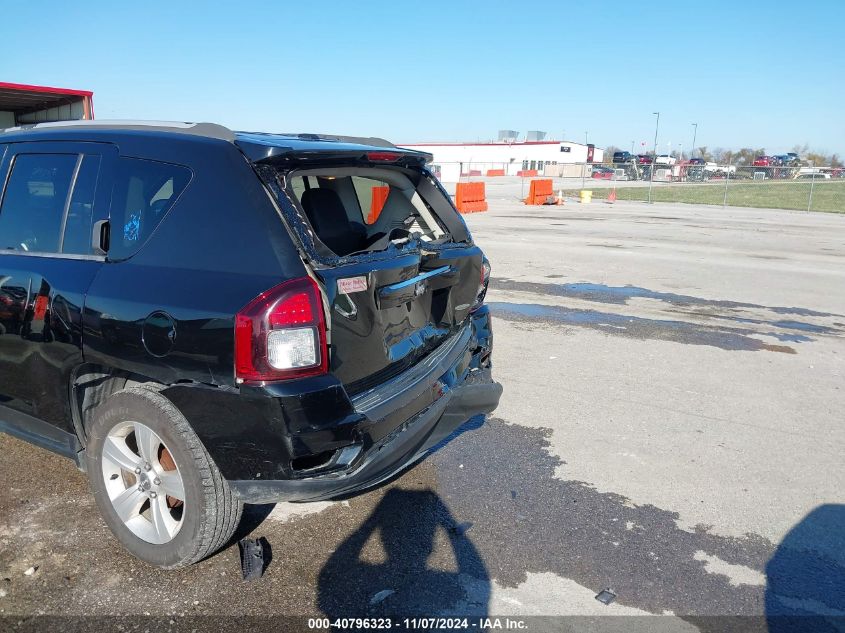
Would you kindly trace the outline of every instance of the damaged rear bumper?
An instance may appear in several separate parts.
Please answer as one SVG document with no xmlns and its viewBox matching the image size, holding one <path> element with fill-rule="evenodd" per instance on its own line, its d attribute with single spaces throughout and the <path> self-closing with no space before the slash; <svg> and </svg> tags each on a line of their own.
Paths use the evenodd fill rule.
<svg viewBox="0 0 845 633">
<path fill-rule="evenodd" d="M 491 377 L 492 331 L 488 307 L 482 306 L 459 332 L 403 374 L 350 398 L 342 384 L 332 375 L 227 391 L 200 385 L 173 385 L 164 392 L 185 416 L 235 494 L 245 503 L 321 500 L 350 494 L 378 484 L 416 461 L 473 416 L 492 412 L 498 404 L 502 389 Z"/>
<path fill-rule="evenodd" d="M 490 370 L 481 370 L 486 376 L 475 377 L 476 382 L 462 385 L 443 394 L 436 402 L 372 447 L 358 464 L 349 471 L 302 479 L 263 481 L 230 481 L 229 485 L 240 499 L 247 503 L 269 503 L 281 501 L 316 501 L 350 494 L 377 485 L 423 457 L 430 450 L 446 438 L 473 416 L 492 412 L 498 404 L 503 387 L 489 378 Z"/>
</svg>

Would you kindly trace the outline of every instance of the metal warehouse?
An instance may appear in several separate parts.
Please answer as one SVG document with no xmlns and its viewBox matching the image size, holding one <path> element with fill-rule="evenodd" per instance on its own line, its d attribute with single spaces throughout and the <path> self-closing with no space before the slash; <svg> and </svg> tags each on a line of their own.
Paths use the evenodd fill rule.
<svg viewBox="0 0 845 633">
<path fill-rule="evenodd" d="M 424 151 L 433 154 L 432 166 L 435 172 L 439 172 L 440 179 L 446 182 L 457 182 L 461 176 L 516 176 L 536 170 L 536 174 L 561 175 L 559 166 L 599 162 L 603 161 L 603 150 L 590 144 L 551 140 L 535 140 L 517 141 L 505 139 L 494 142 L 464 143 L 426 143 L 406 144 L 402 147 Z"/>
<path fill-rule="evenodd" d="M 0 129 L 23 124 L 86 119 L 93 119 L 93 92 L 90 91 L 0 82 Z"/>
</svg>

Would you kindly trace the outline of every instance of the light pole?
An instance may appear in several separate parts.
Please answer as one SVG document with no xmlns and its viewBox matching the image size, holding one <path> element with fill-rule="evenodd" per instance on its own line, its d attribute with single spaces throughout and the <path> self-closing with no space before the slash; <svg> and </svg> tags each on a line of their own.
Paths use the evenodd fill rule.
<svg viewBox="0 0 845 633">
<path fill-rule="evenodd" d="M 693 129 L 694 127 L 694 132 L 691 150 L 691 154 L 690 158 L 692 158 L 694 154 L 697 131 L 698 124 L 696 123 L 692 123 Z"/>
<path fill-rule="evenodd" d="M 585 162 L 582 167 L 582 190 L 585 186 L 585 178 L 587 166 L 587 156 L 585 153 Z M 588 152 L 588 147 L 587 149 L 588 141 L 588 133 L 589 132 L 585 131 L 585 152 Z"/>
<path fill-rule="evenodd" d="M 635 140 L 634 142 L 632 139 L 631 144 L 631 153 L 633 156 L 634 150 Z"/>
<path fill-rule="evenodd" d="M 657 143 L 659 127 L 659 120 L 660 112 L 655 112 L 652 114 L 656 115 L 656 123 L 654 141 L 654 148 L 651 167 L 650 170 L 649 186 L 648 197 L 648 202 L 651 203 L 652 201 L 652 189 L 654 170 L 654 160 L 656 159 Z"/>
</svg>

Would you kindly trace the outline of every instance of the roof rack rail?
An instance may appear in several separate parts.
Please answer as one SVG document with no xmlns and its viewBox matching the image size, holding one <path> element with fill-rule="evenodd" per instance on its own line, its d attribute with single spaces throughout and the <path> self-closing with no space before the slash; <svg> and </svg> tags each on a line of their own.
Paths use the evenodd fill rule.
<svg viewBox="0 0 845 633">
<path fill-rule="evenodd" d="M 205 122 L 150 121 L 146 120 L 99 120 L 74 120 L 36 123 L 19 125 L 11 128 L 5 128 L 3 132 L 10 132 L 45 129 L 92 128 L 123 130 L 152 130 L 169 131 L 219 139 L 234 142 L 234 133 L 230 129 L 218 124 Z"/>
</svg>

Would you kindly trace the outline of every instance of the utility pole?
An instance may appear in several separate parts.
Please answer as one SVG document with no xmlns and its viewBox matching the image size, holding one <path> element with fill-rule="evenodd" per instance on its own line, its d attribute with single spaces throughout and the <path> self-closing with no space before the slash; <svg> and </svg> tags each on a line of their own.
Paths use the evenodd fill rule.
<svg viewBox="0 0 845 633">
<path fill-rule="evenodd" d="M 697 130 L 698 124 L 696 123 L 692 123 L 693 129 L 694 127 L 694 132 L 691 150 L 691 154 L 690 158 L 692 158 L 694 155 L 696 138 L 697 134 Z"/>
<path fill-rule="evenodd" d="M 654 115 L 656 115 L 656 123 L 654 141 L 654 148 L 652 160 L 652 163 L 650 167 L 649 190 L 648 193 L 648 202 L 651 203 L 652 201 L 652 190 L 654 170 L 657 153 L 657 143 L 659 127 L 659 120 L 660 112 L 653 112 Z"/>
<path fill-rule="evenodd" d="M 586 159 L 587 154 L 585 153 L 585 162 L 582 167 L 582 191 L 585 186 L 585 180 L 587 165 L 587 157 Z M 585 131 L 585 152 L 589 152 L 588 151 L 587 145 L 588 143 L 588 133 L 589 132 Z"/>
</svg>

